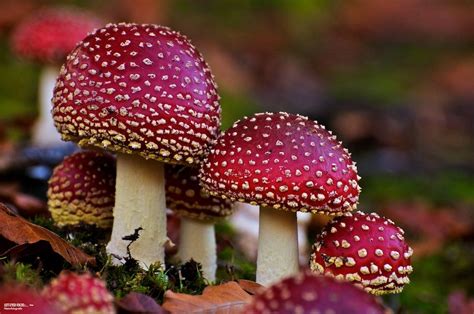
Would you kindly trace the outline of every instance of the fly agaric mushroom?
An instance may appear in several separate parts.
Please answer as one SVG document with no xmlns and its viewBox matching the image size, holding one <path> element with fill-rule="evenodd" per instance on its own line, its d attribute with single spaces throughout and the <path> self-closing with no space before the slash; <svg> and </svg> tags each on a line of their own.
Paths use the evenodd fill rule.
<svg viewBox="0 0 474 314">
<path fill-rule="evenodd" d="M 256 294 L 250 304 L 244 309 L 243 313 L 253 314 L 268 313 L 335 313 L 362 313 L 367 314 L 390 313 L 377 298 L 350 284 L 345 282 L 340 282 L 328 277 L 322 276 L 317 276 L 308 271 L 304 271 L 292 277 L 287 278 Z"/>
<path fill-rule="evenodd" d="M 130 244 L 130 254 L 145 268 L 158 261 L 164 266 L 164 246 L 167 241 L 165 191 L 163 163 L 195 165 L 218 136 L 220 125 L 220 111 L 219 98 L 211 72 L 201 55 L 186 37 L 163 26 L 130 24 L 108 24 L 85 38 L 68 57 L 61 70 L 55 89 L 53 101 L 53 117 L 57 128 L 64 140 L 75 141 L 81 146 L 94 146 L 117 152 L 117 173 L 113 231 L 107 250 L 114 258 L 114 262 L 123 262 L 128 255 L 127 246 L 130 242 L 122 238 L 141 231 L 137 240 Z"/>
<path fill-rule="evenodd" d="M 44 288 L 42 293 L 45 298 L 54 304 L 66 314 L 83 313 L 102 313 L 100 314 L 116 313 L 113 302 L 115 297 L 108 291 L 104 282 L 88 273 L 83 274 L 79 274 L 63 271 L 59 276 L 51 281 L 51 283 Z"/>
<path fill-rule="evenodd" d="M 95 17 L 89 14 L 76 10 L 61 8 L 47 9 L 36 12 L 20 24 L 13 33 L 12 40 L 12 49 L 18 55 L 25 58 L 34 60 L 38 62 L 46 65 L 43 69 L 40 77 L 38 98 L 40 102 L 39 118 L 35 124 L 32 134 L 32 142 L 37 145 L 46 146 L 57 144 L 60 142 L 60 138 L 56 130 L 50 113 L 51 107 L 51 99 L 55 81 L 59 71 L 57 65 L 62 63 L 67 55 L 75 46 L 88 32 L 101 25 L 101 22 Z"/>
<path fill-rule="evenodd" d="M 48 208 L 56 224 L 61 227 L 68 225 L 76 225 L 80 223 L 94 225 L 100 228 L 111 228 L 113 220 L 113 212 L 115 193 L 115 187 L 116 167 L 115 158 L 109 154 L 93 151 L 81 151 L 73 154 L 67 157 L 55 168 L 49 181 L 48 196 Z"/>
<path fill-rule="evenodd" d="M 223 218 L 232 214 L 232 203 L 228 200 L 211 196 L 206 192 L 202 188 L 199 184 L 197 168 L 178 166 L 170 166 L 165 169 L 166 185 L 166 200 L 168 208 L 172 209 L 177 215 L 181 217 L 180 236 L 180 244 L 178 252 L 178 257 L 183 261 L 193 259 L 202 265 L 204 277 L 210 281 L 214 281 L 217 267 L 216 246 L 214 224 L 216 220 Z"/>
<path fill-rule="evenodd" d="M 27 287 L 6 284 L 0 287 L 0 313 L 19 312 L 29 314 L 47 313 L 50 314 L 64 314 L 62 311 L 37 292 Z"/>
<path fill-rule="evenodd" d="M 237 122 L 220 137 L 205 161 L 200 173 L 201 184 L 213 195 L 220 195 L 237 201 L 260 205 L 259 238 L 257 265 L 257 282 L 266 285 L 288 275 L 295 274 L 298 270 L 298 255 L 296 211 L 339 215 L 353 209 L 357 204 L 359 192 L 358 178 L 355 165 L 347 152 L 330 132 L 321 125 L 305 117 L 281 112 L 282 113 L 261 113 Z"/>
<path fill-rule="evenodd" d="M 408 275 L 413 271 L 410 260 L 413 251 L 404 240 L 403 230 L 395 225 L 391 220 L 381 217 L 375 213 L 367 214 L 357 212 L 333 219 L 318 236 L 314 245 L 310 261 L 311 269 L 317 273 L 333 276 L 338 279 L 350 281 L 362 287 L 368 292 L 378 295 L 389 293 L 398 293 L 402 291 L 404 285 L 409 283 Z"/>
</svg>

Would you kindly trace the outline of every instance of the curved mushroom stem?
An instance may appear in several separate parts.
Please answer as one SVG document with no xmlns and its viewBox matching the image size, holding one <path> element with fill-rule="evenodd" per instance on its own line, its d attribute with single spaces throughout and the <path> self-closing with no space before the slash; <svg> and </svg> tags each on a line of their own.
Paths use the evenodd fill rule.
<svg viewBox="0 0 474 314">
<path fill-rule="evenodd" d="M 40 76 L 39 83 L 38 97 L 39 101 L 39 116 L 33 127 L 32 134 L 32 144 L 40 146 L 51 146 L 56 144 L 63 143 L 59 133 L 55 128 L 51 112 L 52 106 L 51 100 L 53 96 L 53 92 L 55 84 L 59 71 L 57 67 L 52 66 L 48 66 L 43 68 Z"/>
<path fill-rule="evenodd" d="M 216 244 L 214 226 L 213 222 L 200 221 L 183 217 L 181 218 L 180 235 L 180 244 L 178 252 L 178 256 L 183 262 L 192 259 L 201 264 L 204 277 L 211 282 L 215 281 L 215 275 L 217 267 Z"/>
<path fill-rule="evenodd" d="M 290 212 L 280 211 L 270 208 L 260 207 L 259 230 L 258 248 L 256 281 L 263 285 L 269 285 L 285 277 L 296 274 L 299 270 L 298 255 L 297 221 L 296 213 Z"/>
<path fill-rule="evenodd" d="M 123 263 L 128 255 L 127 248 L 132 240 L 123 240 L 123 237 L 133 238 L 133 235 L 138 233 L 138 239 L 130 245 L 131 256 L 139 262 L 141 267 L 146 269 L 152 264 L 159 261 L 164 268 L 164 246 L 168 239 L 166 233 L 166 212 L 165 191 L 164 170 L 163 163 L 152 160 L 145 160 L 140 156 L 124 154 L 117 154 L 117 169 L 115 205 L 113 214 L 114 219 L 111 239 L 107 246 L 107 252 L 113 257 L 112 261 L 116 264 Z"/>
</svg>

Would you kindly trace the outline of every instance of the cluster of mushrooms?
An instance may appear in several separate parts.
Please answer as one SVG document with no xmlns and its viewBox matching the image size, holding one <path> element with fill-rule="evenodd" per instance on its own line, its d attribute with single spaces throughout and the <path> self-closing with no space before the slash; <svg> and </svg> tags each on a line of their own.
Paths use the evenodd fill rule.
<svg viewBox="0 0 474 314">
<path fill-rule="evenodd" d="M 254 313 L 278 311 L 308 312 L 318 305 L 322 310 L 337 306 L 347 306 L 345 296 L 358 300 L 356 304 L 367 307 L 366 313 L 382 313 L 383 307 L 368 294 L 343 281 L 348 281 L 372 294 L 398 293 L 409 280 L 412 250 L 405 242 L 402 230 L 390 220 L 373 213 L 352 212 L 357 208 L 360 191 L 357 169 L 349 153 L 329 130 L 322 125 L 303 116 L 286 113 L 260 113 L 241 119 L 223 133 L 220 129 L 221 106 L 214 78 L 202 56 L 186 37 L 166 27 L 156 25 L 119 23 L 107 25 L 94 31 L 76 45 L 61 68 L 54 89 L 52 115 L 55 126 L 64 141 L 72 141 L 86 149 L 66 158 L 54 171 L 49 183 L 48 202 L 52 217 L 59 226 L 74 225 L 80 222 L 113 229 L 107 251 L 115 264 L 124 263 L 130 254 L 144 269 L 157 262 L 164 266 L 167 241 L 166 218 L 167 207 L 182 217 L 181 240 L 178 256 L 182 260 L 194 259 L 202 264 L 204 276 L 210 281 L 215 281 L 216 263 L 214 222 L 232 214 L 234 202 L 244 202 L 260 206 L 257 270 L 256 281 L 270 288 L 256 298 L 247 311 Z M 296 211 L 336 216 L 317 238 L 309 261 L 310 271 L 299 272 Z M 126 237 L 137 233 L 140 237 L 131 244 Z"/>
</svg>

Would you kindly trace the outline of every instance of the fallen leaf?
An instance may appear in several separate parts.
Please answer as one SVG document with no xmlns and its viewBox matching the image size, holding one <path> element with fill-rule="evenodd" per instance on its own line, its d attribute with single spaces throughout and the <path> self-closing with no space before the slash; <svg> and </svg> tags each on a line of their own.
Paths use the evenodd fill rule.
<svg viewBox="0 0 474 314">
<path fill-rule="evenodd" d="M 16 252 L 25 250 L 25 246 L 35 244 L 43 241 L 47 242 L 53 251 L 58 254 L 68 262 L 73 265 L 95 264 L 95 258 L 88 255 L 79 249 L 73 246 L 54 233 L 40 226 L 36 225 L 17 215 L 10 211 L 7 207 L 0 203 L 0 236 L 17 245 L 12 249 Z"/>
<path fill-rule="evenodd" d="M 212 313 L 221 314 L 219 313 L 234 314 L 241 313 L 243 308 L 252 301 L 251 295 L 244 291 L 238 283 L 234 282 L 229 282 L 224 284 L 216 286 L 210 286 L 205 288 L 202 295 L 190 295 L 173 292 L 169 290 L 165 293 L 164 299 L 163 308 L 171 313 Z"/>
<path fill-rule="evenodd" d="M 237 280 L 237 282 L 241 288 L 251 295 L 253 295 L 259 292 L 264 289 L 265 289 L 265 287 L 255 282 L 248 280 L 240 279 L 242 280 Z"/>
<path fill-rule="evenodd" d="M 115 302 L 118 309 L 118 313 L 154 313 L 161 314 L 168 313 L 159 305 L 158 305 L 154 299 L 146 295 L 140 293 L 132 292 L 121 299 Z"/>
</svg>

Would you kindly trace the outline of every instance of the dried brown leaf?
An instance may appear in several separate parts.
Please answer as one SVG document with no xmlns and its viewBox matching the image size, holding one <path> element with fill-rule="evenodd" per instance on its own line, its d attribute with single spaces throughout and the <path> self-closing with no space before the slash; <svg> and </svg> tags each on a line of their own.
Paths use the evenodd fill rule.
<svg viewBox="0 0 474 314">
<path fill-rule="evenodd" d="M 253 295 L 265 289 L 265 287 L 253 281 L 241 279 L 242 280 L 237 280 L 237 282 L 241 288 L 251 295 Z"/>
<path fill-rule="evenodd" d="M 166 291 L 163 308 L 171 313 L 214 313 L 219 314 L 223 313 L 232 314 L 242 313 L 243 308 L 252 300 L 251 295 L 244 291 L 238 283 L 234 282 L 230 282 L 216 286 L 209 286 L 204 290 L 202 295 L 190 295 Z"/>
<path fill-rule="evenodd" d="M 2 204 L 0 204 L 0 237 L 17 244 L 17 249 L 25 250 L 30 245 L 36 244 L 43 241 L 47 242 L 53 251 L 58 254 L 71 264 L 74 265 L 95 264 L 95 258 L 88 255 L 79 249 L 73 246 L 54 233 L 40 226 L 34 224 L 15 214 Z"/>
<path fill-rule="evenodd" d="M 168 313 L 159 305 L 158 305 L 154 299 L 146 295 L 140 293 L 132 292 L 124 297 L 118 301 L 116 301 L 116 305 L 119 313 L 152 313 L 161 314 Z"/>
</svg>

